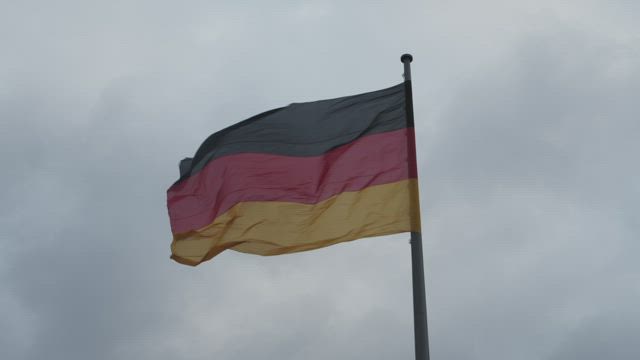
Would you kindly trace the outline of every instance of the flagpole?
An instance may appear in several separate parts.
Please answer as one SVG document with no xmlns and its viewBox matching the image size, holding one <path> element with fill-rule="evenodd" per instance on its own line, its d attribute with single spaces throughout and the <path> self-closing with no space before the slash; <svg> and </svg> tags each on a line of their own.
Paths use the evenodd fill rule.
<svg viewBox="0 0 640 360">
<path fill-rule="evenodd" d="M 413 286 L 414 326 L 415 346 L 415 360 L 430 360 L 429 351 L 427 320 L 424 269 L 422 245 L 422 237 L 420 232 L 411 232 L 411 239 L 412 274 Z M 401 55 L 401 61 L 404 65 L 404 81 L 406 105 L 407 126 L 414 129 L 414 122 L 410 64 L 413 59 L 412 55 L 408 54 Z M 409 157 L 410 165 L 415 174 L 417 174 L 417 167 L 415 137 L 411 137 L 409 147 Z M 419 195 L 411 199 L 412 214 L 419 214 Z"/>
</svg>

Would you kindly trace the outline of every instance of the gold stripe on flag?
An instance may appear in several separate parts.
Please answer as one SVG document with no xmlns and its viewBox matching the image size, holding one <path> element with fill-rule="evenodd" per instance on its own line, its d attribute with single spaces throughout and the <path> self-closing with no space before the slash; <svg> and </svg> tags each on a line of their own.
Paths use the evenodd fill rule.
<svg viewBox="0 0 640 360">
<path fill-rule="evenodd" d="M 275 255 L 310 250 L 360 238 L 407 232 L 420 232 L 420 217 L 418 213 L 412 214 L 418 208 L 409 206 L 412 199 L 418 199 L 417 192 L 418 187 L 416 178 L 396 182 L 368 187 L 358 192 L 345 192 L 315 204 L 306 204 L 272 201 L 239 203 L 217 218 L 212 223 L 197 231 L 176 235 L 172 244 L 172 258 L 179 262 L 190 265 L 196 265 L 211 258 L 226 249 L 261 255 Z"/>
</svg>

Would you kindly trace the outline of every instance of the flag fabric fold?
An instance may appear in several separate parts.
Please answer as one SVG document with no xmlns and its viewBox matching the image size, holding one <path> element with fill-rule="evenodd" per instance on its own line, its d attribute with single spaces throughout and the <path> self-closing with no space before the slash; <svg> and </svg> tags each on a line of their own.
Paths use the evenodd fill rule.
<svg viewBox="0 0 640 360">
<path fill-rule="evenodd" d="M 411 202 L 417 200 L 417 172 L 409 159 L 415 155 L 413 127 L 407 124 L 404 84 L 382 90 L 334 99 L 294 104 L 260 114 L 215 133 L 205 140 L 194 156 L 180 161 L 180 179 L 167 190 L 167 204 L 173 236 L 172 259 L 184 264 L 197 265 L 228 249 L 260 255 L 275 255 L 314 249 L 360 238 L 420 230 L 419 214 Z"/>
</svg>

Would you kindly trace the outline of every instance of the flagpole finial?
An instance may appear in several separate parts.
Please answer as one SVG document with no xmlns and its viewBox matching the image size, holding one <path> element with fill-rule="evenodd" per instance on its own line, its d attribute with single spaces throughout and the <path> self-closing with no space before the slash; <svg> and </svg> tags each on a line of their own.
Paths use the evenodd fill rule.
<svg viewBox="0 0 640 360">
<path fill-rule="evenodd" d="M 412 55 L 407 53 L 406 53 L 401 56 L 401 62 L 406 63 L 406 62 L 411 63 L 413 59 Z"/>
<path fill-rule="evenodd" d="M 407 81 L 411 81 L 411 68 L 410 63 L 412 62 L 413 58 L 411 54 L 406 53 L 401 56 L 401 61 L 404 65 L 404 80 Z"/>
</svg>

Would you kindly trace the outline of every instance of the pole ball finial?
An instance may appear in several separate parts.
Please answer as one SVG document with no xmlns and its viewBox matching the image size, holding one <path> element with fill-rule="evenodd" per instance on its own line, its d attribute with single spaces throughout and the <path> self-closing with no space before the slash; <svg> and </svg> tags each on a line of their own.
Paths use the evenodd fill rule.
<svg viewBox="0 0 640 360">
<path fill-rule="evenodd" d="M 406 63 L 404 62 L 408 62 L 411 63 L 413 59 L 412 55 L 407 53 L 408 54 L 403 54 L 401 57 L 401 62 Z"/>
</svg>

